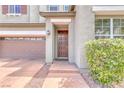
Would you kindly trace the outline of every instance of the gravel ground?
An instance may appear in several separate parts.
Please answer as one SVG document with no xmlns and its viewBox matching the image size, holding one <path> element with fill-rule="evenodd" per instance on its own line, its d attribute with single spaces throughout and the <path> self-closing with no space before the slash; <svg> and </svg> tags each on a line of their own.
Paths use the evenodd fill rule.
<svg viewBox="0 0 124 93">
<path fill-rule="evenodd" d="M 99 84 L 95 81 L 93 80 L 88 69 L 80 69 L 80 72 L 82 76 L 86 81 L 87 83 L 90 87 L 91 88 L 108 88 L 106 87 L 105 87 Z"/>
<path fill-rule="evenodd" d="M 110 87 L 103 86 L 99 84 L 94 80 L 93 80 L 91 75 L 90 74 L 89 70 L 87 69 L 80 69 L 80 72 L 82 76 L 90 87 L 91 88 L 110 88 Z M 120 88 L 124 88 L 124 80 L 122 83 L 113 85 L 111 88 Z"/>
<path fill-rule="evenodd" d="M 115 88 L 124 88 L 124 80 L 123 82 L 117 85 L 113 86 Z"/>
</svg>

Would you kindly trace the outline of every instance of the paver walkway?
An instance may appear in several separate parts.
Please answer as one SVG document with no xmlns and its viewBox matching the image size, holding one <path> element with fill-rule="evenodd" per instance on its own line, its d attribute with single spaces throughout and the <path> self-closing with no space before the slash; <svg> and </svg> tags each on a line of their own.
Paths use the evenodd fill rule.
<svg viewBox="0 0 124 93">
<path fill-rule="evenodd" d="M 80 74 L 77 68 L 74 64 L 70 64 L 67 62 L 57 62 L 57 61 L 50 65 L 46 65 L 44 61 L 45 60 L 39 59 L 4 59 L 0 59 L 0 87 L 19 88 L 24 88 L 22 87 L 29 88 L 87 88 L 89 87 L 85 81 Z"/>
</svg>

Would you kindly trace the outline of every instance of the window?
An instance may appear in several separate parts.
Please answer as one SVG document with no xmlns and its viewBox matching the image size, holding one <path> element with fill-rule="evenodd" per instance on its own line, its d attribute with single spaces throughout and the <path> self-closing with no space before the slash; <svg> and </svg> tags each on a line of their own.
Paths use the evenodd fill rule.
<svg viewBox="0 0 124 93">
<path fill-rule="evenodd" d="M 124 19 L 113 19 L 113 32 L 115 37 L 120 35 L 124 35 Z"/>
<path fill-rule="evenodd" d="M 8 9 L 8 13 L 11 14 L 20 14 L 21 12 L 21 6 L 19 5 L 9 5 Z"/>
<path fill-rule="evenodd" d="M 96 38 L 106 38 L 110 36 L 110 19 L 96 19 L 95 24 L 95 30 Z"/>
<path fill-rule="evenodd" d="M 124 18 L 96 18 L 95 23 L 95 37 L 96 39 L 101 38 L 124 38 Z"/>
<path fill-rule="evenodd" d="M 69 5 L 65 5 L 63 6 L 64 10 L 63 8 L 64 11 L 69 11 Z"/>
<path fill-rule="evenodd" d="M 5 15 L 21 15 L 19 14 L 23 15 L 27 14 L 27 5 L 2 5 L 2 14 Z"/>
<path fill-rule="evenodd" d="M 59 11 L 59 5 L 49 5 L 48 7 L 48 11 L 52 12 L 56 12 Z"/>
</svg>

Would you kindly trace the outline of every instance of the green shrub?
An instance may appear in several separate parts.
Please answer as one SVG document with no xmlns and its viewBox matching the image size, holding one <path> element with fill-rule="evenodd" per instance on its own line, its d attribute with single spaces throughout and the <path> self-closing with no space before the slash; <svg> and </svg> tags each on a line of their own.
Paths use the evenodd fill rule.
<svg viewBox="0 0 124 93">
<path fill-rule="evenodd" d="M 89 67 L 91 74 L 93 78 L 93 79 L 97 80 L 100 84 L 104 85 L 111 86 L 114 84 L 116 84 L 120 82 L 124 79 L 124 40 L 122 39 L 100 39 L 96 40 L 92 40 L 86 43 L 86 53 Z"/>
</svg>

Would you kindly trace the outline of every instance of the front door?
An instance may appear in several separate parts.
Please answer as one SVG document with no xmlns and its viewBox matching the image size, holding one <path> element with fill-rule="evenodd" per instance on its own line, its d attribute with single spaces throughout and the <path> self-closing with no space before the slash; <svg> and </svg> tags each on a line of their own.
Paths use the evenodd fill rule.
<svg viewBox="0 0 124 93">
<path fill-rule="evenodd" d="M 57 54 L 58 58 L 66 59 L 65 58 L 67 59 L 68 57 L 68 31 L 66 30 L 58 30 L 57 33 Z"/>
</svg>

